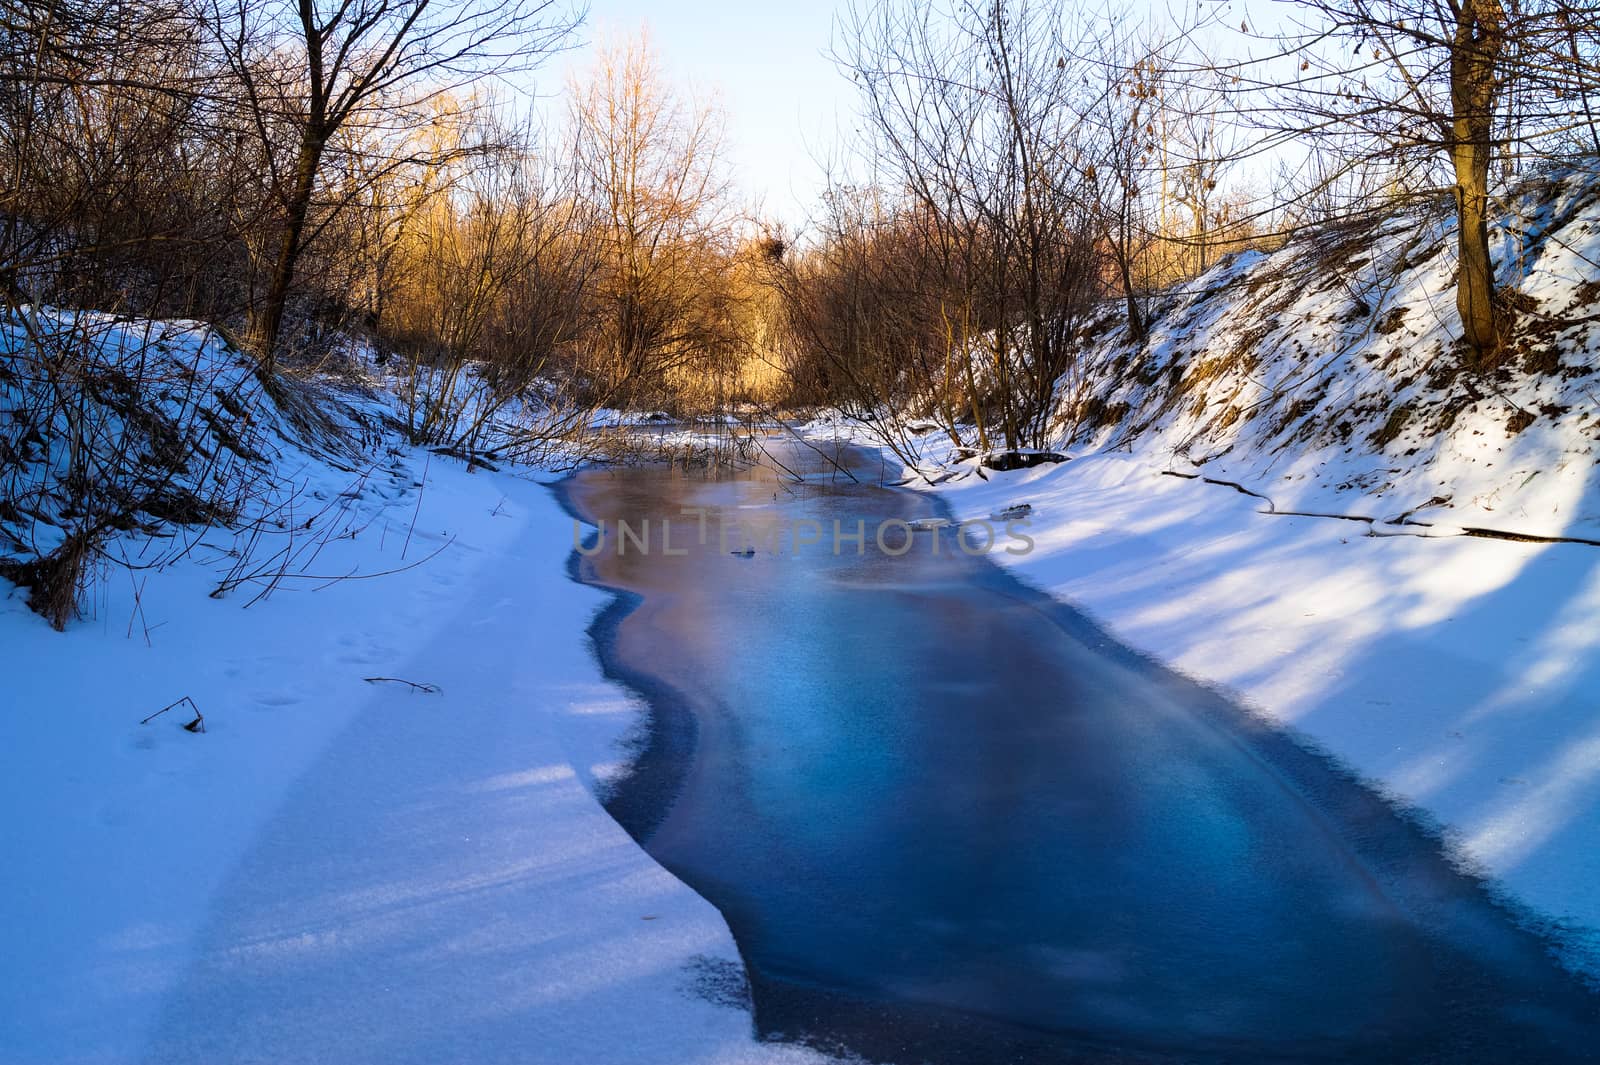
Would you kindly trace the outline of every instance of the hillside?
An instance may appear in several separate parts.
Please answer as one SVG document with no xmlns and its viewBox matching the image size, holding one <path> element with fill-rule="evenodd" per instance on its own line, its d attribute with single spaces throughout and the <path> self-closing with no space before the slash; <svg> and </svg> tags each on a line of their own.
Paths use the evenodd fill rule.
<svg viewBox="0 0 1600 1065">
<path fill-rule="evenodd" d="M 1111 311 L 1083 330 L 1080 370 L 1063 388 L 1059 416 L 1074 450 L 1132 450 L 1170 462 L 1171 469 L 1238 483 L 1269 498 L 1277 510 L 1329 511 L 1375 518 L 1380 531 L 1430 532 L 1466 527 L 1534 535 L 1600 538 L 1600 357 L 1600 177 L 1591 172 L 1563 171 L 1526 182 L 1510 197 L 1493 230 L 1500 285 L 1516 317 L 1514 341 L 1493 373 L 1469 372 L 1452 339 L 1460 330 L 1454 304 L 1454 220 L 1447 199 L 1296 236 L 1275 251 L 1238 253 L 1152 302 L 1150 335 L 1143 344 L 1130 341 L 1124 321 Z"/>
<path fill-rule="evenodd" d="M 241 585 L 273 585 L 292 579 L 292 570 L 328 540 L 347 536 L 363 503 L 397 500 L 410 485 L 378 447 L 395 426 L 385 402 L 346 381 L 265 375 L 215 328 L 193 321 L 151 321 L 101 313 L 25 307 L 0 319 L 0 576 L 29 589 L 29 603 L 59 629 L 75 617 L 111 566 L 147 575 L 198 551 L 220 565 L 218 597 Z M 264 549 L 281 534 L 288 542 L 278 551 Z"/>
<path fill-rule="evenodd" d="M 992 557 L 1091 616 L 1125 644 L 1223 691 L 1335 759 L 1439 833 L 1452 858 L 1557 941 L 1565 962 L 1593 980 L 1599 969 L 1600 743 L 1593 702 L 1600 680 L 1594 619 L 1600 598 L 1600 179 L 1571 171 L 1524 185 L 1495 229 L 1502 283 L 1518 310 L 1515 340 L 1493 373 L 1471 372 L 1454 346 L 1453 233 L 1448 202 L 1296 237 L 1271 254 L 1243 252 L 1154 301 L 1148 342 L 1134 343 L 1113 311 L 1083 329 L 1079 374 L 1061 384 L 1057 444 L 1072 460 L 998 472 L 931 434 L 906 483 L 938 493 L 961 521 L 1026 512 L 1032 550 Z M 827 429 L 872 438 L 877 428 L 832 420 Z"/>
</svg>

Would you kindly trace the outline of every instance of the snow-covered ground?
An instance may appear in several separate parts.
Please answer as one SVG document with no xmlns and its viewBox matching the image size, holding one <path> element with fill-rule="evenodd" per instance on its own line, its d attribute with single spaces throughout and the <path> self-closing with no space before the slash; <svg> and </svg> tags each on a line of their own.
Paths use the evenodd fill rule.
<svg viewBox="0 0 1600 1065">
<path fill-rule="evenodd" d="M 567 579 L 573 525 L 536 474 L 478 469 L 389 440 L 370 468 L 352 473 L 281 439 L 277 467 L 303 514 L 321 512 L 313 530 L 271 528 L 251 553 L 266 562 L 295 542 L 288 577 L 257 601 L 278 566 L 212 599 L 243 540 L 214 528 L 183 558 L 132 531 L 112 543 L 131 558 L 164 558 L 159 570 L 111 570 L 87 617 L 55 633 L 0 579 L 0 641 L 7 678 L 0 694 L 0 857 L 0 1060 L 7 1064 L 295 1062 L 719 1063 L 815 1061 L 810 1053 L 754 1042 L 748 1012 L 734 1003 L 743 973 L 722 916 L 648 858 L 601 808 L 593 790 L 638 710 L 600 676 L 584 631 L 604 597 Z M 196 333 L 177 329 L 173 343 L 206 360 L 225 358 Z M 140 721 L 185 696 L 204 714 L 204 733 L 186 731 L 187 706 Z"/>
<path fill-rule="evenodd" d="M 133 582 L 110 585 L 91 619 L 55 634 L 14 595 L 0 604 L 0 629 L 11 673 L 1 725 L 7 876 L 0 887 L 0 1059 L 9 1062 L 722 1062 L 807 1060 L 805 1051 L 754 1043 L 746 1014 L 702 992 L 737 981 L 737 955 L 719 914 L 634 847 L 590 791 L 638 710 L 600 678 L 582 631 L 602 597 L 565 579 L 571 524 L 537 479 L 406 451 L 353 503 L 361 532 L 323 548 L 318 573 L 374 573 L 429 560 L 380 579 L 296 583 L 245 609 L 246 591 L 211 600 L 218 567 L 196 555 L 149 578 L 136 605 Z M 1036 551 L 1012 561 L 1025 577 L 1081 605 L 1130 643 L 1236 692 L 1443 821 L 1465 852 L 1526 903 L 1553 917 L 1600 925 L 1600 628 L 1600 553 L 1582 546 L 1369 536 L 1355 523 L 1260 515 L 1258 503 L 1224 488 L 1164 476 L 1138 457 L 1104 455 L 940 487 L 960 518 L 1029 501 Z M 177 710 L 142 726 L 138 719 L 185 694 L 206 714 L 206 733 L 189 734 Z M 328 470 L 311 490 L 338 491 L 342 475 Z M 431 695 L 372 675 L 439 686 Z"/>
<path fill-rule="evenodd" d="M 182 502 L 237 501 L 264 469 L 273 483 L 248 506 L 295 519 L 261 532 L 119 532 L 111 553 L 158 569 L 109 568 L 88 616 L 56 634 L 0 579 L 1 692 L 0 963 L 0 1063 L 406 1062 L 697 1063 L 814 1060 L 807 1051 L 755 1043 L 747 1012 L 727 1000 L 740 983 L 737 952 L 719 914 L 640 852 L 594 798 L 639 710 L 599 675 L 584 630 L 604 597 L 566 579 L 573 527 L 536 471 L 476 469 L 385 436 L 377 398 L 345 395 L 323 420 L 259 409 L 242 436 L 218 432 L 255 380 L 202 326 L 164 326 L 158 347 L 194 357 L 201 373 L 157 373 L 162 400 L 217 462 L 176 483 Z M 1462 381 L 1416 384 L 1444 334 L 1413 308 L 1436 296 L 1438 263 L 1417 257 L 1398 288 L 1336 287 L 1301 307 L 1310 286 L 1246 258 L 1220 266 L 1200 297 L 1165 308 L 1147 364 L 1129 361 L 1100 404 L 1128 403 L 1145 436 L 1103 431 L 1075 441 L 1073 462 L 938 485 L 960 519 L 1029 502 L 1034 552 L 995 558 L 1094 616 L 1121 639 L 1281 720 L 1443 826 L 1460 853 L 1541 916 L 1579 930 L 1600 925 L 1600 547 L 1449 537 L 1453 525 L 1600 537 L 1590 329 L 1554 331 L 1519 360 L 1555 359 L 1557 374 L 1522 367 L 1479 400 Z M 1600 283 L 1586 264 L 1600 243 L 1588 194 L 1562 193 L 1534 210 L 1518 276 L 1557 312 Z M 39 507 L 0 516 L 0 548 L 45 552 L 61 542 L 60 454 L 35 460 Z M 1237 479 L 1283 508 L 1390 518 L 1421 504 L 1428 527 L 1269 515 L 1262 500 L 1166 470 Z M 150 341 L 107 319 L 108 373 Z M 1600 940 L 1575 934 L 1568 960 L 1600 974 Z M 127 426 L 127 404 L 107 403 L 96 422 L 111 440 Z M 139 721 L 187 695 L 205 716 L 205 733 L 186 732 L 187 706 Z M 1300 378 L 1302 337 L 1333 355 Z"/>
<path fill-rule="evenodd" d="M 1129 645 L 1239 697 L 1248 706 L 1290 726 L 1441 827 L 1462 857 L 1541 918 L 1573 932 L 1567 961 L 1600 977 L 1600 972 L 1600 751 L 1600 549 L 1583 545 L 1519 543 L 1459 536 L 1369 535 L 1366 523 L 1265 514 L 1263 503 L 1222 486 L 1163 475 L 1165 460 L 1137 452 L 1093 454 L 1029 470 L 961 476 L 937 486 L 958 519 L 984 519 L 1010 505 L 1031 504 L 1032 553 L 994 556 L 1027 580 L 1080 607 Z M 1345 496 L 1333 491 L 1304 501 L 1320 509 L 1347 506 Z"/>
<path fill-rule="evenodd" d="M 1134 342 L 1115 308 L 1083 328 L 1081 366 L 1061 387 L 1058 425 L 1077 448 L 1125 447 L 1265 493 L 1282 509 L 1318 509 L 1337 497 L 1343 510 L 1384 520 L 1414 513 L 1417 520 L 1537 535 L 1600 539 L 1600 358 L 1600 177 L 1588 171 L 1565 171 L 1531 180 L 1511 193 L 1491 229 L 1500 287 L 1518 308 L 1513 338 L 1493 372 L 1471 372 L 1453 340 L 1462 333 L 1454 301 L 1456 233 L 1449 198 L 1294 238 L 1270 254 L 1248 251 L 1219 262 L 1207 273 L 1152 299 L 1149 337 Z"/>
</svg>

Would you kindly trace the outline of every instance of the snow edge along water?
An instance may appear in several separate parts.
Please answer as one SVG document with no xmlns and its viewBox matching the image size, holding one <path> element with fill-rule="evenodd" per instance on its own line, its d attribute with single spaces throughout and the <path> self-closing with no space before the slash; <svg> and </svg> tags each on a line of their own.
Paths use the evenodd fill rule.
<svg viewBox="0 0 1600 1065">
<path fill-rule="evenodd" d="M 1522 924 L 1552 941 L 1564 966 L 1600 988 L 1600 797 L 1600 636 L 1591 623 L 1600 602 L 1600 552 L 1587 546 L 1457 538 L 1361 535 L 1345 521 L 1258 513 L 1254 500 L 1214 486 L 1162 476 L 1167 464 L 1136 451 L 1122 454 L 1082 453 L 1067 463 L 973 477 L 971 460 L 948 466 L 966 475 L 930 486 L 905 467 L 912 487 L 944 499 L 965 520 L 983 519 L 1012 505 L 1030 504 L 1035 550 L 1023 556 L 996 556 L 1022 580 L 1078 610 L 1131 650 L 1195 680 L 1282 728 L 1365 783 L 1443 845 L 1458 868 L 1478 878 Z M 1499 647 L 1532 651 L 1525 669 L 1480 647 L 1487 631 Z M 1547 594 L 1561 604 L 1555 612 L 1538 609 Z"/>
</svg>

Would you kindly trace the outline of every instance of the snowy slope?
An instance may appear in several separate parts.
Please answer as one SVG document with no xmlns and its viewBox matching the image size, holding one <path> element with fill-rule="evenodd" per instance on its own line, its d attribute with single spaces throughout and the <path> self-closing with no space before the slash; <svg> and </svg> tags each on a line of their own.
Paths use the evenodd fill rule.
<svg viewBox="0 0 1600 1065">
<path fill-rule="evenodd" d="M 1455 226 L 1447 200 L 1296 237 L 1272 253 L 1242 252 L 1155 301 L 1147 343 L 1131 344 L 1123 321 L 1112 311 L 1084 330 L 1081 371 L 1062 386 L 1062 435 L 1078 448 L 1134 447 L 1179 469 L 1243 483 L 1285 510 L 1327 510 L 1533 534 L 1600 537 L 1600 176 L 1564 171 L 1529 183 L 1511 197 L 1492 231 L 1501 286 L 1518 309 L 1514 338 L 1499 369 L 1490 375 L 1467 372 L 1452 340 L 1461 332 L 1454 302 Z"/>
<path fill-rule="evenodd" d="M 1003 474 L 953 460 L 949 443 L 930 433 L 908 484 L 944 495 L 958 519 L 985 519 L 1007 507 L 1029 503 L 1033 552 L 992 556 L 1044 590 L 1085 610 L 1125 643 L 1224 691 L 1327 751 L 1441 829 L 1462 862 L 1489 877 L 1531 920 L 1562 932 L 1568 962 L 1600 981 L 1600 543 L 1537 542 L 1530 538 L 1600 538 L 1600 177 L 1568 171 L 1530 182 L 1515 194 L 1493 230 L 1502 284 L 1519 310 L 1513 342 L 1495 373 L 1467 372 L 1455 347 L 1453 218 L 1444 202 L 1294 238 L 1274 253 L 1244 252 L 1155 301 L 1149 339 L 1136 345 L 1114 311 L 1082 330 L 1079 371 L 1059 386 L 1058 445 L 1073 461 Z M 872 440 L 874 429 L 835 417 L 818 419 L 811 432 Z"/>
<path fill-rule="evenodd" d="M 605 598 L 566 579 L 573 525 L 535 476 L 489 471 L 408 447 L 390 434 L 347 448 L 386 416 L 383 397 L 307 390 L 290 410 L 254 396 L 254 448 L 300 519 L 241 531 L 141 522 L 109 542 L 113 556 L 160 562 L 148 570 L 110 570 L 86 617 L 57 634 L 24 604 L 24 593 L 0 579 L 1 743 L 0 819 L 0 1060 L 10 1065 L 117 1062 L 718 1063 L 816 1060 L 802 1051 L 757 1044 L 736 995 L 743 971 L 721 915 L 646 857 L 599 806 L 594 793 L 638 711 L 600 676 L 583 633 Z M 190 359 L 205 380 L 225 379 L 236 356 L 198 330 L 181 324 L 161 330 L 177 363 Z M 185 731 L 186 707 L 139 721 L 185 695 L 204 713 L 204 733 Z M 322 432 L 342 421 L 355 435 Z"/>
<path fill-rule="evenodd" d="M 203 322 L 134 320 L 107 314 L 26 307 L 0 315 L 0 468 L 9 507 L 0 514 L 0 553 L 24 558 L 45 554 L 59 545 L 65 530 L 95 515 L 85 513 L 84 498 L 68 498 L 75 478 L 92 484 L 86 509 L 127 510 L 114 526 L 153 527 L 169 521 L 246 523 L 277 499 L 266 499 L 285 489 L 300 465 L 337 465 L 353 470 L 365 458 L 361 444 L 373 445 L 375 426 L 358 423 L 366 412 L 323 391 L 313 403 L 303 385 L 281 378 L 276 398 L 268 397 L 252 362 Z"/>
<path fill-rule="evenodd" d="M 974 476 L 970 462 L 936 489 L 961 520 L 985 519 L 1005 507 L 1026 503 L 1035 549 L 1024 555 L 992 554 L 1023 578 L 1086 611 L 1123 642 L 1240 699 L 1244 705 L 1287 725 L 1441 828 L 1464 863 L 1487 875 L 1536 922 L 1566 933 L 1566 961 L 1600 980 L 1600 558 L 1600 549 L 1574 544 L 1535 544 L 1466 537 L 1373 536 L 1358 522 L 1264 514 L 1261 503 L 1229 489 L 1164 475 L 1162 456 L 1097 454 L 1030 470 Z"/>
</svg>

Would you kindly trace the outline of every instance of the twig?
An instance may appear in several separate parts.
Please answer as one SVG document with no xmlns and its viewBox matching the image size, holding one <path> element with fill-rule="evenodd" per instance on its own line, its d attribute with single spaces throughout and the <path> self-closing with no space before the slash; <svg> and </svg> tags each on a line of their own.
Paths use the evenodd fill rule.
<svg viewBox="0 0 1600 1065">
<path fill-rule="evenodd" d="M 184 729 L 193 733 L 202 733 L 206 732 L 203 715 L 190 697 L 186 695 L 171 703 L 140 721 L 140 725 L 145 725 L 155 718 L 178 706 L 187 704 L 195 714 L 195 719 L 183 725 Z"/>
<path fill-rule="evenodd" d="M 1231 488 L 1243 495 L 1263 501 L 1267 509 L 1255 511 L 1264 515 L 1342 520 L 1367 524 L 1372 535 L 1396 535 L 1392 533 L 1377 534 L 1377 526 L 1435 529 L 1435 523 L 1416 520 L 1409 516 L 1423 507 L 1414 508 L 1398 519 L 1382 520 L 1365 515 L 1307 511 L 1282 510 L 1268 497 L 1231 481 L 1171 470 L 1162 470 L 1163 475 Z M 1430 538 L 1446 538 L 1450 536 L 1461 536 L 1521 543 L 1566 544 L 1600 547 L 1600 539 L 1574 536 L 1538 534 L 1471 526 L 1458 526 L 1424 534 L 1407 534 Z"/>
<path fill-rule="evenodd" d="M 400 678 L 377 676 L 363 678 L 369 683 L 394 683 L 408 685 L 411 689 L 427 694 L 436 694 L 441 692 L 440 687 L 430 683 L 416 682 Z"/>
<path fill-rule="evenodd" d="M 425 459 L 425 464 L 418 488 L 418 494 L 413 516 L 402 549 L 401 560 L 404 561 L 415 525 L 420 513 L 420 507 L 422 503 L 431 456 L 431 451 Z"/>
</svg>

